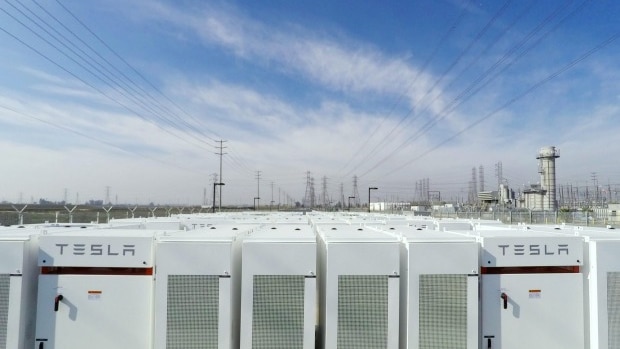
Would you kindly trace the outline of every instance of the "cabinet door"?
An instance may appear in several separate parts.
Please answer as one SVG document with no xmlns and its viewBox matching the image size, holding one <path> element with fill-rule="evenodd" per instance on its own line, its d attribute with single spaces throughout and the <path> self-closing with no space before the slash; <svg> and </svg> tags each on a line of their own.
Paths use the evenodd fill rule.
<svg viewBox="0 0 620 349">
<path fill-rule="evenodd" d="M 583 298 L 582 274 L 522 274 L 482 275 L 482 339 L 481 348 L 488 349 L 530 349 L 545 348 L 582 349 L 584 345 Z"/>
<path fill-rule="evenodd" d="M 151 345 L 152 292 L 153 282 L 151 276 L 53 275 L 41 275 L 39 281 L 38 307 L 36 336 L 36 349 L 111 349 L 148 349 Z"/>
</svg>

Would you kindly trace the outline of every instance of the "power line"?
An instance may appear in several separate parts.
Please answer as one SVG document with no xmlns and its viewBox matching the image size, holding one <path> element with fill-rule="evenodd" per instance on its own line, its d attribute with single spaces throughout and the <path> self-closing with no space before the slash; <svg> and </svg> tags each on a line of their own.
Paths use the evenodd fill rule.
<svg viewBox="0 0 620 349">
<path fill-rule="evenodd" d="M 471 49 L 475 43 L 479 41 L 497 19 L 506 11 L 511 0 L 507 0 L 504 4 L 470 42 L 466 48 L 462 51 L 435 81 L 420 100 L 420 102 L 425 102 L 431 93 L 447 75 L 461 60 Z M 357 169 L 375 155 L 381 147 L 392 142 L 396 138 L 392 136 L 396 133 L 403 132 L 404 127 L 401 127 L 405 121 L 411 117 L 417 106 L 413 106 L 409 110 L 380 142 L 376 144 L 374 148 L 362 159 L 358 163 L 354 168 L 345 175 L 346 176 L 350 174 Z M 421 112 L 415 113 L 415 117 L 413 119 L 409 120 L 407 124 L 411 124 L 421 116 L 443 93 L 440 93 L 430 102 L 422 104 L 423 107 Z M 456 28 L 456 24 L 465 13 L 462 12 L 454 26 L 451 28 Z M 464 6 L 463 11 L 465 10 Z"/>
<path fill-rule="evenodd" d="M 58 0 L 55 1 L 72 17 L 85 29 L 130 69 L 145 82 L 154 90 L 187 116 L 197 122 L 201 124 L 200 120 L 196 119 L 194 116 L 187 112 L 180 106 L 171 99 L 159 89 L 148 79 L 134 67 L 129 63 L 119 54 L 111 47 L 98 35 L 92 30 L 81 20 L 72 12 Z M 217 138 L 221 138 L 220 136 L 212 132 L 216 138 L 210 137 L 208 138 L 215 142 Z M 36 0 L 34 0 L 36 4 Z"/>
<path fill-rule="evenodd" d="M 126 153 L 135 155 L 144 158 L 158 162 L 167 166 L 199 174 L 205 174 L 192 168 L 184 167 L 164 161 L 157 157 L 150 156 L 142 153 L 124 148 L 117 145 L 100 139 L 71 128 L 55 123 L 46 120 L 20 111 L 14 108 L 0 104 L 0 108 L 10 111 L 14 113 L 37 121 L 48 125 L 85 138 Z"/>
<path fill-rule="evenodd" d="M 398 98 L 387 115 L 383 117 L 379 124 L 361 144 L 358 150 L 349 159 L 341 169 L 341 171 L 349 166 L 349 165 L 357 156 L 361 154 L 365 147 L 370 144 L 370 140 L 375 136 L 384 123 L 392 114 L 395 110 L 397 106 L 403 99 L 411 89 L 417 81 L 419 77 L 426 69 L 429 64 L 436 56 L 440 49 L 448 39 L 449 37 L 455 30 L 466 14 L 467 6 L 462 6 L 462 10 L 454 22 L 449 26 L 447 30 L 438 41 L 433 50 L 418 70 L 410 83 L 403 93 L 399 95 Z M 372 154 L 376 148 L 386 140 L 389 136 L 398 126 L 395 126 L 395 128 L 391 130 L 389 134 L 383 138 L 377 146 L 371 150 Z M 359 165 L 346 173 L 343 177 L 350 175 Z"/>
<path fill-rule="evenodd" d="M 0 30 L 31 50 L 46 60 L 86 85 L 120 106 L 131 113 L 137 116 L 141 119 L 154 125 L 166 133 L 174 137 L 187 142 L 187 140 L 158 124 L 153 122 L 143 115 L 118 99 L 113 97 L 101 89 L 77 75 L 34 47 L 12 33 L 8 31 L 0 25 Z M 5 10 L 4 8 L 0 8 L 0 10 L 21 24 L 51 46 L 56 48 L 59 52 L 63 53 L 57 47 L 27 26 Z M 75 60 L 67 56 L 71 60 L 75 61 Z M 77 61 L 76 64 L 81 65 Z"/>
<path fill-rule="evenodd" d="M 32 11 L 18 1 L 19 4 L 54 32 L 54 34 L 45 28 L 34 19 L 11 3 L 6 2 L 24 17 L 31 22 L 44 33 L 67 50 L 62 49 L 29 26 L 4 9 L 2 11 L 39 38 L 67 58 L 105 85 L 109 86 L 111 89 L 149 113 L 154 116 L 160 121 L 176 130 L 188 129 L 192 132 L 184 132 L 191 138 L 204 144 L 204 140 L 195 136 L 194 133 L 201 133 L 201 131 L 189 125 L 177 116 L 175 121 L 164 114 L 170 114 L 156 101 L 152 98 L 148 102 L 143 99 L 145 94 L 140 95 L 139 91 L 130 86 L 113 74 L 103 65 L 95 60 L 77 45 L 57 30 L 49 23 Z M 132 112 L 145 120 L 155 125 L 163 130 L 163 128 L 132 108 L 130 108 Z M 188 140 L 175 135 L 170 131 L 165 131 L 178 138 L 187 142 Z M 89 45 L 85 45 L 92 51 L 97 52 Z M 75 36 L 77 37 L 76 33 L 70 32 Z M 114 101 L 119 102 L 115 97 Z M 70 45 L 77 49 L 68 46 Z"/>
<path fill-rule="evenodd" d="M 445 139 L 435 146 L 422 153 L 418 156 L 404 163 L 400 166 L 389 172 L 395 172 L 416 161 L 434 151 L 464 133 L 508 107 L 517 101 L 530 94 L 539 88 L 572 68 L 595 53 L 609 45 L 620 37 L 620 32 L 618 32 L 613 35 L 593 48 L 545 78 L 539 81 L 521 93 L 507 101 L 499 107 L 482 117 L 476 120 L 460 131 Z"/>
<path fill-rule="evenodd" d="M 555 30 L 565 21 L 570 17 L 582 9 L 589 0 L 587 0 L 561 20 L 551 29 L 519 54 L 503 67 L 500 71 L 489 78 L 484 84 L 480 85 L 480 82 L 528 42 L 567 6 L 567 3 L 559 7 L 544 19 L 520 41 L 507 51 L 501 59 L 483 73 L 463 91 L 455 98 L 436 116 L 432 118 L 417 131 L 405 140 L 381 160 L 361 175 L 366 175 L 377 168 L 407 146 L 411 142 L 430 131 L 436 124 L 456 110 L 456 108 L 481 90 L 511 66 L 519 59 L 537 45 L 548 35 Z"/>
</svg>

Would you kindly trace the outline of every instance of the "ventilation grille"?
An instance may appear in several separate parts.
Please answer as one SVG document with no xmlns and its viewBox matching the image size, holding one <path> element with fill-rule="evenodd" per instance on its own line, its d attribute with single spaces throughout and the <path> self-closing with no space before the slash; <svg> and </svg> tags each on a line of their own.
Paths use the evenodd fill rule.
<svg viewBox="0 0 620 349">
<path fill-rule="evenodd" d="M 166 349 L 218 349 L 219 283 L 219 276 L 207 275 L 168 275 L 167 319 L 167 330 Z"/>
<path fill-rule="evenodd" d="M 387 344 L 388 320 L 388 276 L 382 275 L 338 275 L 338 314 L 337 347 L 341 349 L 358 349 L 362 348 L 375 349 L 386 348 Z"/>
<path fill-rule="evenodd" d="M 303 348 L 304 322 L 304 293 L 305 277 L 297 275 L 254 275 L 253 282 L 252 349 L 288 349 Z"/>
<path fill-rule="evenodd" d="M 467 347 L 467 275 L 420 275 L 419 284 L 419 349 L 443 349 L 447 348 L 458 349 Z"/>
<path fill-rule="evenodd" d="M 6 348 L 7 336 L 8 317 L 9 299 L 10 277 L 8 274 L 0 274 L 0 348 L 2 349 Z"/>
<path fill-rule="evenodd" d="M 607 275 L 607 301 L 608 323 L 608 348 L 613 348 L 617 349 L 620 348 L 620 272 L 609 272 Z"/>
</svg>

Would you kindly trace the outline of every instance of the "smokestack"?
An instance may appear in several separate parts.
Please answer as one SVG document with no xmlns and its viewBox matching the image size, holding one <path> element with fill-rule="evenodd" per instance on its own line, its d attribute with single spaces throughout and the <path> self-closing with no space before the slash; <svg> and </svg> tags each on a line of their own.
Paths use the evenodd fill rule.
<svg viewBox="0 0 620 349">
<path fill-rule="evenodd" d="M 557 209 L 556 192 L 556 180 L 555 159 L 560 157 L 559 150 L 552 146 L 540 148 L 537 158 L 539 161 L 539 172 L 541 175 L 541 186 L 546 192 L 543 198 L 543 210 L 550 211 L 554 211 Z"/>
</svg>

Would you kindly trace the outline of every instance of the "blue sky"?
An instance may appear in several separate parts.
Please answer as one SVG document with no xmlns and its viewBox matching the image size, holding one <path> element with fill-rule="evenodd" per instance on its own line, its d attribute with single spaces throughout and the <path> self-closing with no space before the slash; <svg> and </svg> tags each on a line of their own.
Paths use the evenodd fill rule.
<svg viewBox="0 0 620 349">
<path fill-rule="evenodd" d="M 216 140 L 226 140 L 223 168 L 224 204 L 249 204 L 257 193 L 256 171 L 261 171 L 260 194 L 263 202 L 270 201 L 272 182 L 275 202 L 287 195 L 299 202 L 305 194 L 307 170 L 314 176 L 316 194 L 322 193 L 322 178 L 327 176 L 327 189 L 332 201 L 339 201 L 341 183 L 346 198 L 352 194 L 352 177 L 357 175 L 363 203 L 368 186 L 378 186 L 374 199 L 412 199 L 416 181 L 429 177 L 432 190 L 441 191 L 444 198 L 466 197 L 472 168 L 484 165 L 486 189 L 495 189 L 494 165 L 501 160 L 504 176 L 515 190 L 538 181 L 536 154 L 541 147 L 553 145 L 562 151 L 557 163 L 559 184 L 591 186 L 594 172 L 599 184 L 620 188 L 619 133 L 620 64 L 620 3 L 613 1 L 190 1 L 54 1 L 8 0 L 0 4 L 0 145 L 4 159 L 0 177 L 0 200 L 15 201 L 43 198 L 62 201 L 66 188 L 70 202 L 104 198 L 106 187 L 123 203 L 200 204 L 204 189 L 219 170 Z"/>
</svg>

